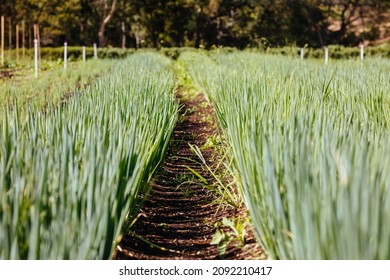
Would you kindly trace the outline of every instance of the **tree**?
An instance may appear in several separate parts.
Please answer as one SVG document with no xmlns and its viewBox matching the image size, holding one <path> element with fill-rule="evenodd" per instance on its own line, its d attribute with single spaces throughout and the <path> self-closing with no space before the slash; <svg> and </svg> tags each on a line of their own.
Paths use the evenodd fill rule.
<svg viewBox="0 0 390 280">
<path fill-rule="evenodd" d="M 70 0 L 66 1 L 56 0 L 0 0 L 0 14 L 10 17 L 13 25 L 25 20 L 28 36 L 31 32 L 33 24 L 39 23 L 40 27 L 41 42 L 43 46 L 59 46 L 67 39 L 72 45 L 81 44 L 89 45 L 98 41 L 100 46 L 153 47 L 176 47 L 189 46 L 211 48 L 215 46 L 229 46 L 241 48 L 260 45 L 263 41 L 274 46 L 282 46 L 288 44 L 308 45 L 318 47 L 330 44 L 355 45 L 361 41 L 389 37 L 390 33 L 385 25 L 389 20 L 390 1 L 372 0 L 143 0 Z M 30 34 L 28 41 L 32 42 Z"/>
<path fill-rule="evenodd" d="M 94 3 L 100 16 L 101 21 L 100 24 L 98 34 L 99 42 L 99 46 L 103 47 L 106 46 L 107 40 L 105 34 L 106 27 L 112 18 L 116 9 L 117 1 L 118 0 L 111 0 L 113 1 L 105 0 L 95 0 Z"/>
<path fill-rule="evenodd" d="M 327 0 L 318 0 L 316 4 L 323 8 L 324 15 L 328 20 L 327 24 L 329 32 L 328 37 L 329 43 L 347 45 L 353 44 L 354 45 L 363 40 L 367 35 L 371 35 L 369 39 L 374 40 L 380 35 L 376 32 L 382 22 L 388 21 L 388 11 L 390 7 L 389 1 L 373 0 Z"/>
</svg>

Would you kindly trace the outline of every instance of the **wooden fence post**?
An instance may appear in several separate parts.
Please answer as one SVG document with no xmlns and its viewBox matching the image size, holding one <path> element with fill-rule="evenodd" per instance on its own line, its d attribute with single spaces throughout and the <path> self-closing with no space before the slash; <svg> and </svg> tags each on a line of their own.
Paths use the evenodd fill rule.
<svg viewBox="0 0 390 280">
<path fill-rule="evenodd" d="M 82 48 L 82 58 L 85 63 L 86 60 L 86 48 L 84 45 Z"/>
<path fill-rule="evenodd" d="M 33 38 L 31 24 L 29 21 L 28 26 L 28 31 L 29 45 L 29 49 L 31 49 L 35 46 L 33 45 L 33 41 L 35 38 L 35 33 Z M 35 32 L 35 27 L 34 30 Z"/>
<path fill-rule="evenodd" d="M 39 77 L 38 76 L 38 39 L 34 39 L 34 57 L 35 73 L 35 78 Z"/>
<path fill-rule="evenodd" d="M 25 45 L 25 21 L 22 21 L 22 58 L 24 62 L 25 58 L 25 50 L 26 46 Z"/>
<path fill-rule="evenodd" d="M 37 24 L 37 31 L 38 47 L 38 58 L 40 62 L 41 60 L 41 54 L 40 39 L 40 35 L 39 24 Z"/>
<path fill-rule="evenodd" d="M 16 63 L 18 63 L 19 59 L 19 26 L 20 25 L 16 24 Z"/>
<path fill-rule="evenodd" d="M 39 25 L 38 24 L 34 24 L 34 39 L 37 39 L 38 49 L 38 59 L 40 62 L 41 58 L 40 41 Z M 34 48 L 35 46 L 35 40 L 34 42 Z"/>
<path fill-rule="evenodd" d="M 8 19 L 9 26 L 8 35 L 9 48 L 8 55 L 8 59 L 11 60 L 12 56 L 12 20 L 10 16 Z"/>
<path fill-rule="evenodd" d="M 67 67 L 67 43 L 65 40 L 64 45 L 64 68 L 66 71 Z"/>
<path fill-rule="evenodd" d="M 325 65 L 327 65 L 329 60 L 329 51 L 327 47 L 325 49 Z"/>
<path fill-rule="evenodd" d="M 93 44 L 94 50 L 94 59 L 97 59 L 97 44 L 95 43 Z"/>
<path fill-rule="evenodd" d="M 1 65 L 4 65 L 4 16 L 1 16 Z"/>
</svg>

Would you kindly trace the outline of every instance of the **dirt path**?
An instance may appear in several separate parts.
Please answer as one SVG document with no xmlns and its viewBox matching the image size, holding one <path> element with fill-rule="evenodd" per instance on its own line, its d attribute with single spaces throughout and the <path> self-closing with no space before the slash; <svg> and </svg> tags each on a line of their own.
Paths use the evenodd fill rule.
<svg viewBox="0 0 390 280">
<path fill-rule="evenodd" d="M 212 135 L 216 133 L 212 117 L 213 111 L 202 93 L 191 99 L 183 97 L 178 93 L 178 98 L 183 107 L 180 112 L 179 118 L 164 161 L 151 183 L 152 190 L 142 207 L 136 223 L 131 227 L 131 232 L 124 235 L 121 242 L 116 248 L 115 259 L 235 259 L 257 259 L 262 254 L 250 230 L 246 227 L 245 245 L 235 246 L 240 243 L 234 240 L 227 248 L 226 253 L 223 257 L 218 253 L 217 245 L 209 245 L 216 231 L 214 224 L 224 217 L 232 219 L 245 216 L 245 210 L 226 206 L 218 209 L 218 197 L 215 191 L 208 190 L 194 172 L 189 170 L 186 165 L 200 174 L 212 185 L 215 180 L 201 165 L 196 163 L 200 159 L 190 150 L 189 143 L 202 147 Z M 211 165 L 218 161 L 217 154 L 213 148 L 201 149 L 205 159 Z M 222 228 L 222 232 L 229 233 L 228 228 Z"/>
</svg>

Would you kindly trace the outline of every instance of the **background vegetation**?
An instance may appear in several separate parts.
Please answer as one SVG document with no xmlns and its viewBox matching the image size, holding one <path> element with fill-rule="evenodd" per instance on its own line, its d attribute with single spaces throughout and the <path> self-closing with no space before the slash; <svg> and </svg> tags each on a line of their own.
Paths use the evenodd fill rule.
<svg viewBox="0 0 390 280">
<path fill-rule="evenodd" d="M 229 54 L 219 54 L 208 56 L 192 53 L 184 53 L 179 59 L 183 61 L 194 79 L 204 90 L 212 100 L 223 134 L 230 146 L 236 176 L 242 189 L 257 236 L 270 259 L 390 259 L 389 237 L 390 179 L 389 175 L 390 145 L 389 138 L 390 111 L 389 78 L 382 73 L 389 73 L 389 61 L 381 59 L 367 59 L 367 63 L 350 60 L 339 61 L 327 66 L 317 60 L 303 60 L 243 52 L 236 52 Z"/>
<path fill-rule="evenodd" d="M 331 44 L 355 46 L 360 42 L 381 42 L 389 39 L 389 1 L 371 0 L 286 0 L 282 1 L 260 0 L 150 0 L 142 1 L 128 0 L 71 0 L 67 1 L 29 0 L 24 1 L 8 0 L 0 0 L 0 14 L 6 16 L 6 24 L 14 26 L 24 21 L 26 25 L 28 46 L 32 46 L 32 30 L 34 24 L 39 24 L 42 46 L 61 46 L 66 39 L 71 45 L 91 45 L 97 41 L 100 47 L 108 46 L 137 48 L 142 47 L 198 47 L 229 46 L 241 48 L 264 46 L 281 46 L 294 44 L 301 46 L 307 44 L 312 47 L 320 47 Z M 15 29 L 11 35 L 15 37 Z"/>
</svg>

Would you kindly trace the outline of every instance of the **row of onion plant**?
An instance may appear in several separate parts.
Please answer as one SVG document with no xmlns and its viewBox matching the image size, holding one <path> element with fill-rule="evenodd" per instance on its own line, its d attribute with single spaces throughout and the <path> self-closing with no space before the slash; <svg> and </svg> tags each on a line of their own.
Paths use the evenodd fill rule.
<svg viewBox="0 0 390 280">
<path fill-rule="evenodd" d="M 20 113 L 17 106 L 6 106 L 0 130 L 0 259 L 108 259 L 112 257 L 119 238 L 123 223 L 136 215 L 138 194 L 160 162 L 165 151 L 176 120 L 178 107 L 173 96 L 175 82 L 169 59 L 156 54 L 147 53 L 132 56 L 122 61 L 117 61 L 114 69 L 104 74 L 84 90 L 76 90 L 68 101 L 43 111 L 30 109 L 26 116 Z"/>
<path fill-rule="evenodd" d="M 38 78 L 34 78 L 34 69 L 26 67 L 20 67 L 9 70 L 11 74 L 11 78 L 6 78 L 0 79 L 0 102 L 1 108 L 0 115 L 4 112 L 5 105 L 12 108 L 16 103 L 21 113 L 26 113 L 28 108 L 31 110 L 40 109 L 44 109 L 58 103 L 60 101 L 64 103 L 76 90 L 81 90 L 91 83 L 105 72 L 108 72 L 115 65 L 115 61 L 111 60 L 91 60 L 84 62 L 72 62 L 68 64 L 68 69 L 64 69 L 62 63 L 46 61 L 42 60 L 42 68 Z"/>
<path fill-rule="evenodd" d="M 212 99 L 224 134 L 232 149 L 236 173 L 240 180 L 246 203 L 258 238 L 270 258 L 277 259 L 390 259 L 390 76 L 390 62 L 383 59 L 368 59 L 363 63 L 356 61 L 345 61 L 333 62 L 326 66 L 315 60 L 302 61 L 286 57 L 259 55 L 243 52 L 209 57 L 198 54 L 183 54 L 181 59 L 185 62 L 193 77 Z"/>
</svg>

